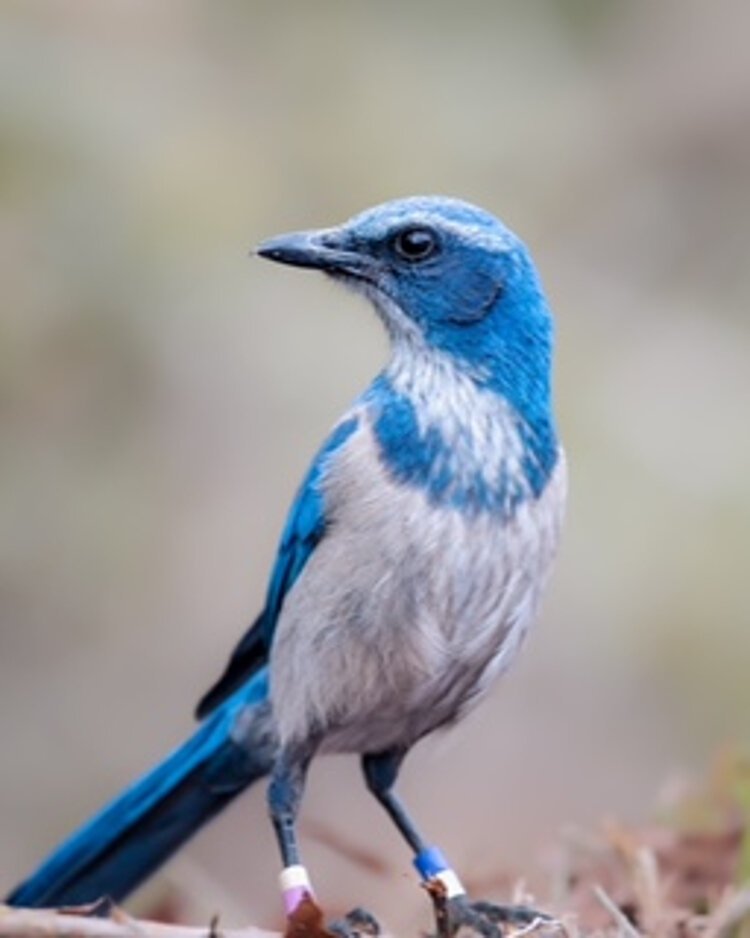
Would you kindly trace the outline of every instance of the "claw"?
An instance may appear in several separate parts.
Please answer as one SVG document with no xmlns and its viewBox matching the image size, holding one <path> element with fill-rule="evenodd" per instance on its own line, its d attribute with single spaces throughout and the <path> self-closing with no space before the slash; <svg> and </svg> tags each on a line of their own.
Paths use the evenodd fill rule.
<svg viewBox="0 0 750 938">
<path fill-rule="evenodd" d="M 455 935 L 461 928 L 468 928 L 483 938 L 502 938 L 503 932 L 500 926 L 500 919 L 489 914 L 489 909 L 481 906 L 489 906 L 489 903 L 472 903 L 464 894 L 447 900 L 447 915 L 451 936 Z"/>
<path fill-rule="evenodd" d="M 357 907 L 346 914 L 343 919 L 336 920 L 328 924 L 328 931 L 339 938 L 363 938 L 379 936 L 381 932 L 380 925 L 373 915 L 361 907 Z"/>
<path fill-rule="evenodd" d="M 471 904 L 475 911 L 497 923 L 508 924 L 518 928 L 524 928 L 537 922 L 550 923 L 554 921 L 552 917 L 545 913 L 528 906 L 520 905 L 495 904 L 484 901 L 477 901 Z"/>
<path fill-rule="evenodd" d="M 444 891 L 430 887 L 429 890 L 435 909 L 437 934 L 435 938 L 453 938 L 461 929 L 466 928 L 483 938 L 502 938 L 505 933 L 503 926 L 508 926 L 517 931 L 521 931 L 537 924 L 554 924 L 553 918 L 528 906 L 495 904 L 484 901 L 471 902 L 464 894 L 447 899 Z"/>
</svg>

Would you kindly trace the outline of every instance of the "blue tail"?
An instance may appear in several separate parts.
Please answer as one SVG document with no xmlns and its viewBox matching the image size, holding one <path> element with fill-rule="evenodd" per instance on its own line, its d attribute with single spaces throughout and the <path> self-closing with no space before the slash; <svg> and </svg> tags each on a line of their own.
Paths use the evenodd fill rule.
<svg viewBox="0 0 750 938">
<path fill-rule="evenodd" d="M 117 901 L 127 896 L 189 838 L 254 781 L 269 773 L 273 761 L 275 742 L 267 697 L 267 677 L 265 668 L 217 709 L 179 749 L 130 787 L 62 844 L 31 877 L 16 888 L 5 901 L 12 906 L 51 907 L 88 903 L 105 896 Z"/>
</svg>

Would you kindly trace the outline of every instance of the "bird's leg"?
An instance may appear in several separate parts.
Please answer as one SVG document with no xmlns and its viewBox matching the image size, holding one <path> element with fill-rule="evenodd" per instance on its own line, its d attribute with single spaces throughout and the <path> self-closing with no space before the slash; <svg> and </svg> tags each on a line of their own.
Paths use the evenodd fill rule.
<svg viewBox="0 0 750 938">
<path fill-rule="evenodd" d="M 311 898 L 313 893 L 309 877 L 305 868 L 301 862 L 296 833 L 296 820 L 304 788 L 308 767 L 315 749 L 314 745 L 282 750 L 275 763 L 268 789 L 268 806 L 281 855 L 283 867 L 280 877 L 280 882 L 286 915 L 291 916 L 305 898 Z"/>
<path fill-rule="evenodd" d="M 415 854 L 413 862 L 429 892 L 435 908 L 438 938 L 454 935 L 461 927 L 468 927 L 486 938 L 500 938 L 503 924 L 528 925 L 540 918 L 548 921 L 548 916 L 524 906 L 502 905 L 470 901 L 459 878 L 439 849 L 429 845 L 416 828 L 402 803 L 393 790 L 397 775 L 405 754 L 404 750 L 392 750 L 382 753 L 365 755 L 361 761 L 368 788 L 387 812 Z"/>
<path fill-rule="evenodd" d="M 332 934 L 340 938 L 357 938 L 379 935 L 380 929 L 375 918 L 363 909 L 355 909 L 343 918 L 324 926 L 322 911 L 315 902 L 309 875 L 301 860 L 296 833 L 296 820 L 304 789 L 308 767 L 317 745 L 317 740 L 300 747 L 283 749 L 276 761 L 268 790 L 268 804 L 281 855 L 283 867 L 280 877 L 282 896 L 288 923 L 286 934 L 290 936 L 300 936 Z"/>
<path fill-rule="evenodd" d="M 382 753 L 365 755 L 362 760 L 362 766 L 368 788 L 387 812 L 402 835 L 414 852 L 414 865 L 425 883 L 437 880 L 441 883 L 448 899 L 465 895 L 465 891 L 459 879 L 439 849 L 429 845 L 417 829 L 403 804 L 393 790 L 400 766 L 406 753 L 402 750 L 392 750 Z"/>
<path fill-rule="evenodd" d="M 364 935 L 376 936 L 381 931 L 377 922 L 366 910 L 355 909 L 342 919 L 324 926 L 322 912 L 315 902 L 309 875 L 301 860 L 296 833 L 296 820 L 304 789 L 308 767 L 317 743 L 310 742 L 304 746 L 282 751 L 276 761 L 268 790 L 268 804 L 283 863 L 280 881 L 284 907 L 288 922 L 286 934 L 290 936 L 334 935 L 338 938 L 360 938 Z"/>
</svg>

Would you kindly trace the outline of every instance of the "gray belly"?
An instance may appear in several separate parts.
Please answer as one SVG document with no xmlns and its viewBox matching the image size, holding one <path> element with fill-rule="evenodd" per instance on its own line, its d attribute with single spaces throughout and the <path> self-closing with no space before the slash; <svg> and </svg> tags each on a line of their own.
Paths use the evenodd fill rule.
<svg viewBox="0 0 750 938">
<path fill-rule="evenodd" d="M 271 699 L 282 745 L 318 734 L 323 751 L 374 752 L 397 746 L 408 746 L 428 732 L 463 715 L 485 693 L 493 677 L 510 664 L 533 618 L 556 546 L 564 495 L 564 465 L 562 461 L 541 499 L 521 505 L 512 521 L 504 523 L 487 514 L 469 520 L 457 511 L 431 508 L 420 491 L 395 485 L 385 478 L 359 479 L 363 491 L 349 491 L 334 515 L 333 527 L 315 551 L 285 602 L 275 635 L 271 657 Z"/>
</svg>

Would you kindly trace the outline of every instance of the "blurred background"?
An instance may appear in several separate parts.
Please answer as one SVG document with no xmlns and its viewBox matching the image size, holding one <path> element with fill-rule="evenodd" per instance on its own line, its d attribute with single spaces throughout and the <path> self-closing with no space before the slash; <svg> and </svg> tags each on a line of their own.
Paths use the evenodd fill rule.
<svg viewBox="0 0 750 938">
<path fill-rule="evenodd" d="M 568 524 L 553 586 L 527 651 L 487 704 L 455 733 L 423 743 L 404 768 L 402 793 L 469 882 L 484 882 L 501 870 L 543 883 L 545 847 L 567 826 L 649 816 L 662 786 L 677 774 L 700 772 L 719 746 L 750 741 L 750 595 L 746 581 L 750 551 L 750 125 L 749 6 L 742 0 L 606 0 L 419 2 L 117 0 L 101 3 L 10 1 L 0 9 L 0 234 L 3 292 L 0 331 L 0 894 L 22 877 L 53 844 L 192 729 L 191 710 L 258 609 L 287 504 L 316 444 L 387 354 L 382 330 L 365 304 L 319 277 L 249 260 L 247 251 L 264 236 L 334 223 L 373 203 L 404 194 L 437 192 L 465 197 L 497 213 L 531 244 L 558 318 L 557 402 L 573 478 Z M 322 898 L 332 910 L 364 902 L 395 928 L 428 921 L 406 851 L 361 784 L 355 759 L 316 762 L 303 810 L 306 854 Z M 259 786 L 185 850 L 149 890 L 157 898 L 167 883 L 193 898 L 181 908 L 193 918 L 222 908 L 226 922 L 278 923 L 277 862 Z"/>
</svg>

